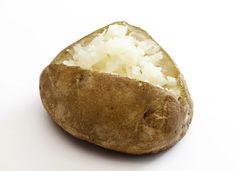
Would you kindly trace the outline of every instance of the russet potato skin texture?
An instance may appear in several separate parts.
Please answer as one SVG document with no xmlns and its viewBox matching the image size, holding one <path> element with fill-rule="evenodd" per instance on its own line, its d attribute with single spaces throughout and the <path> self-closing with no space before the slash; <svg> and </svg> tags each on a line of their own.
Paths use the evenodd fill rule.
<svg viewBox="0 0 235 171">
<path fill-rule="evenodd" d="M 178 101 L 172 94 L 162 89 L 158 88 L 146 83 L 131 79 L 85 70 L 78 67 L 68 67 L 63 65 L 51 64 L 42 72 L 40 80 L 40 90 L 42 101 L 47 111 L 56 123 L 72 135 L 79 138 L 109 149 L 132 154 L 141 154 L 153 152 L 157 152 L 170 146 L 177 142 L 184 134 L 188 126 L 189 121 L 185 122 L 185 118 L 187 114 L 184 110 L 182 100 Z"/>
<path fill-rule="evenodd" d="M 44 69 L 40 77 L 40 93 L 43 104 L 48 113 L 57 124 L 69 133 L 74 136 L 105 148 L 125 153 L 140 155 L 138 154 L 155 153 L 164 150 L 172 146 L 184 136 L 192 119 L 192 102 L 182 75 L 179 72 L 176 66 L 175 67 L 180 86 L 182 89 L 182 95 L 179 99 L 170 92 L 147 83 L 128 78 L 83 69 L 77 66 L 73 67 L 63 65 L 58 62 L 68 57 L 66 50 L 72 46 L 72 45 L 60 53 L 53 61 L 53 62 Z M 171 60 L 169 56 L 165 54 L 167 58 Z"/>
</svg>

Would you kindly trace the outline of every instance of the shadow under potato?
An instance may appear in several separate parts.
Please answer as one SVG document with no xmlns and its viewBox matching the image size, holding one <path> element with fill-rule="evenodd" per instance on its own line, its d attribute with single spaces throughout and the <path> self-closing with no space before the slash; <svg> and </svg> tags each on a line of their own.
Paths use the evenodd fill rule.
<svg viewBox="0 0 235 171">
<path fill-rule="evenodd" d="M 171 150 L 171 148 L 167 150 L 159 152 L 160 153 L 153 153 L 141 155 L 135 155 L 123 153 L 115 151 L 108 149 L 103 148 L 94 144 L 88 142 L 77 138 L 73 136 L 64 130 L 55 123 L 50 117 L 47 113 L 48 112 L 44 111 L 44 114 L 47 115 L 48 124 L 50 124 L 50 126 L 61 138 L 65 139 L 68 143 L 85 152 L 94 156 L 106 158 L 106 159 L 117 160 L 125 162 L 145 162 L 143 163 L 150 162 L 156 160 Z"/>
</svg>

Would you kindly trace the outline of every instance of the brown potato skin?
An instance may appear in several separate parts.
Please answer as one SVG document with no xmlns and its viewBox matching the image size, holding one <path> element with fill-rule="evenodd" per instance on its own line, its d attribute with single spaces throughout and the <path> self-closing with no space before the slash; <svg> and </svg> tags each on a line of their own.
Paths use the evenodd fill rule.
<svg viewBox="0 0 235 171">
<path fill-rule="evenodd" d="M 150 84 L 132 79 L 104 73 L 90 71 L 77 67 L 66 66 L 57 62 L 66 57 L 66 47 L 51 64 L 44 69 L 40 77 L 40 93 L 43 104 L 48 113 L 56 123 L 69 133 L 76 137 L 87 141 L 108 149 L 130 154 L 138 154 L 155 153 L 170 147 L 180 140 L 185 134 L 191 121 L 193 112 L 192 101 L 183 77 L 173 62 L 179 83 L 182 88 L 182 96 L 178 98 L 168 91 L 154 86 Z M 170 57 L 165 53 L 171 62 Z"/>
<path fill-rule="evenodd" d="M 68 67 L 64 65 L 55 64 L 51 64 L 42 73 L 40 79 L 40 88 L 41 98 L 45 108 L 54 121 L 68 132 L 74 136 L 106 148 L 126 153 L 135 154 L 141 154 L 155 152 L 168 148 L 177 142 L 185 133 L 188 127 L 190 121 L 190 117 L 185 121 L 188 111 L 186 105 L 186 101 L 182 99 L 178 100 L 170 93 L 160 88 L 155 87 L 147 83 L 127 78 L 120 77 L 102 73 L 93 72 L 76 67 Z"/>
</svg>

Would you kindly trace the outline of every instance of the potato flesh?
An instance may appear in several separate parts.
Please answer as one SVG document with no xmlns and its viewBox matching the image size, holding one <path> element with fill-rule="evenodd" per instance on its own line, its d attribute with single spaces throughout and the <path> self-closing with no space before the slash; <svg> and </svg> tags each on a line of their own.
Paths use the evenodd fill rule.
<svg viewBox="0 0 235 171">
<path fill-rule="evenodd" d="M 123 77 L 127 77 L 138 80 L 150 83 L 151 84 L 172 91 L 176 96 L 180 96 L 180 91 L 177 85 L 177 79 L 174 77 L 166 75 L 162 72 L 161 61 L 164 57 L 164 55 L 157 43 L 150 39 L 142 40 L 138 40 L 136 37 L 132 36 L 128 29 L 127 25 L 112 24 L 114 25 L 111 25 L 101 33 L 96 36 L 90 43 L 86 45 L 82 45 L 78 43 L 73 46 L 72 55 L 72 59 L 70 59 L 63 61 L 63 65 L 74 66 L 79 66 L 85 69 L 118 75 Z"/>
</svg>

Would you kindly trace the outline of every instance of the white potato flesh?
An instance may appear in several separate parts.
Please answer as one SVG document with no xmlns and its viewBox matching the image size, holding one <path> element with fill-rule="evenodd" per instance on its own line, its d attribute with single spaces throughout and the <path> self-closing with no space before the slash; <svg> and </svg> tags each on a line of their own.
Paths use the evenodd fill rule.
<svg viewBox="0 0 235 171">
<path fill-rule="evenodd" d="M 78 43 L 73 46 L 73 55 L 72 59 L 67 60 L 63 61 L 63 65 L 74 66 L 79 66 L 84 69 L 87 69 L 92 71 L 96 71 L 113 74 L 138 80 L 146 82 L 159 87 L 164 88 L 172 92 L 177 96 L 180 96 L 180 90 L 177 85 L 177 79 L 171 76 L 163 74 L 160 62 L 164 57 L 164 55 L 157 43 L 150 39 L 144 40 L 139 40 L 132 36 L 130 31 L 128 33 L 128 26 L 116 24 L 111 25 L 101 33 L 100 33 L 88 44 L 83 46 Z"/>
</svg>

